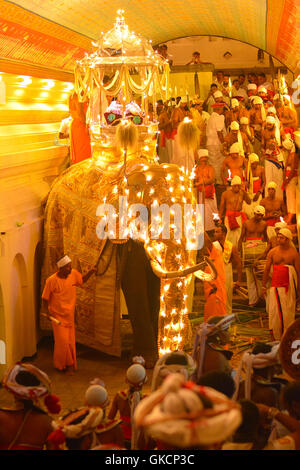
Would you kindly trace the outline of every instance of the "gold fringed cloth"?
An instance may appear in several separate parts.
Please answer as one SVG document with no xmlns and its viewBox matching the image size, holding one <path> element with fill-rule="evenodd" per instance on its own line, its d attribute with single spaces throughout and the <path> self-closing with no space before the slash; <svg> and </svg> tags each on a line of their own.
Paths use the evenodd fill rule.
<svg viewBox="0 0 300 470">
<path fill-rule="evenodd" d="M 44 229 L 44 256 L 42 272 L 42 290 L 45 283 L 46 278 L 57 271 L 56 261 L 66 253 L 71 257 L 73 267 L 79 269 L 84 274 L 96 265 L 101 254 L 97 276 L 93 275 L 82 287 L 77 289 L 77 299 L 75 312 L 76 334 L 76 341 L 111 355 L 120 356 L 121 352 L 120 331 L 120 287 L 117 278 L 117 247 L 109 241 L 101 240 L 96 236 L 96 227 L 99 220 L 96 216 L 97 207 L 103 200 L 103 195 L 111 193 L 111 186 L 107 188 L 107 181 L 103 182 L 102 173 L 93 165 L 92 160 L 86 160 L 66 170 L 55 182 L 51 190 L 46 207 Z M 51 329 L 50 321 L 41 316 L 40 323 L 42 329 Z"/>
</svg>

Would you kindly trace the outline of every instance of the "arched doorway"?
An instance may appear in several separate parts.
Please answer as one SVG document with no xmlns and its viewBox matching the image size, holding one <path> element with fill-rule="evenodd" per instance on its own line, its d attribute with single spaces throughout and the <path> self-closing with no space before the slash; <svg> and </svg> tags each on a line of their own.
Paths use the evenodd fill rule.
<svg viewBox="0 0 300 470">
<path fill-rule="evenodd" d="M 1 379 L 6 368 L 6 343 L 5 324 L 5 318 L 4 305 L 3 294 L 1 284 L 0 286 L 0 379 Z"/>
</svg>

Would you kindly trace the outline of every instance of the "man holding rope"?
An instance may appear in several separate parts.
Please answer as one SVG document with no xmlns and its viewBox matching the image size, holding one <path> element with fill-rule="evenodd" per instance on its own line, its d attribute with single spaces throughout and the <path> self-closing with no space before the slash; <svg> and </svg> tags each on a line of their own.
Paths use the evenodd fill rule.
<svg viewBox="0 0 300 470">
<path fill-rule="evenodd" d="M 47 279 L 45 285 L 42 295 L 42 310 L 52 323 L 54 338 L 54 367 L 59 370 L 67 371 L 68 375 L 72 375 L 77 368 L 75 339 L 75 328 L 74 315 L 76 300 L 76 287 L 81 287 L 96 271 L 95 266 L 83 276 L 80 272 L 72 268 L 71 259 L 66 255 L 57 262 L 58 271 Z"/>
</svg>

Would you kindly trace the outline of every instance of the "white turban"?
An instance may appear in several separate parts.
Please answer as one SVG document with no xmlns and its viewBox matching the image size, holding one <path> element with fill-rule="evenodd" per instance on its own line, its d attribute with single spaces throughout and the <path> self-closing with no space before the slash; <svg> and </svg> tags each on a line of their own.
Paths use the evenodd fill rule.
<svg viewBox="0 0 300 470">
<path fill-rule="evenodd" d="M 241 146 L 240 146 L 239 142 L 235 142 L 235 143 L 231 145 L 229 152 L 230 154 L 235 153 L 236 153 L 240 154 L 241 150 Z"/>
<path fill-rule="evenodd" d="M 64 257 L 60 259 L 57 263 L 58 268 L 60 268 L 70 263 L 71 263 L 71 259 L 66 255 Z"/>
<path fill-rule="evenodd" d="M 233 108 L 237 107 L 238 105 L 239 107 L 239 101 L 236 99 L 232 99 L 231 106 Z"/>
<path fill-rule="evenodd" d="M 218 89 L 213 95 L 213 96 L 215 99 L 223 97 L 223 95 Z"/>
<path fill-rule="evenodd" d="M 232 121 L 230 125 L 230 129 L 233 130 L 239 130 L 239 123 L 236 121 Z"/>
<path fill-rule="evenodd" d="M 276 122 L 275 117 L 271 116 L 267 116 L 266 121 L 266 123 L 270 123 L 275 124 Z"/>
<path fill-rule="evenodd" d="M 275 107 L 272 106 L 267 109 L 267 114 L 272 113 L 274 113 L 276 116 L 277 112 L 275 108 Z"/>
<path fill-rule="evenodd" d="M 261 98 L 262 97 L 256 96 L 255 96 L 253 100 L 253 104 L 255 105 L 259 104 L 263 104 L 263 102 Z"/>
<path fill-rule="evenodd" d="M 279 94 L 275 94 L 273 98 L 273 102 L 275 100 L 279 100 Z"/>
<path fill-rule="evenodd" d="M 248 84 L 247 89 L 250 90 L 256 90 L 257 88 L 256 84 Z"/>
<path fill-rule="evenodd" d="M 244 116 L 242 118 L 241 116 L 240 123 L 243 124 L 247 125 L 249 124 L 249 120 L 248 117 Z"/>
<path fill-rule="evenodd" d="M 254 214 L 256 214 L 265 216 L 265 210 L 264 206 L 258 205 L 254 208 Z"/>
<path fill-rule="evenodd" d="M 267 189 L 271 188 L 276 190 L 277 189 L 277 185 L 276 183 L 271 181 L 271 182 L 268 183 L 267 188 Z"/>
<path fill-rule="evenodd" d="M 279 234 L 283 236 L 291 241 L 293 240 L 293 236 L 291 231 L 289 229 L 285 228 L 281 228 L 279 231 Z"/>
<path fill-rule="evenodd" d="M 251 164 L 255 162 L 259 162 L 259 158 L 257 154 L 253 153 L 251 153 L 248 158 L 250 163 Z"/>
<path fill-rule="evenodd" d="M 232 180 L 231 182 L 231 186 L 236 185 L 241 185 L 242 181 L 241 183 L 241 178 L 239 176 L 235 175 Z"/>
<path fill-rule="evenodd" d="M 197 153 L 199 158 L 206 157 L 208 157 L 208 150 L 206 149 L 199 149 Z"/>
<path fill-rule="evenodd" d="M 267 89 L 263 86 L 262 85 L 258 87 L 258 93 L 267 93 Z"/>
</svg>

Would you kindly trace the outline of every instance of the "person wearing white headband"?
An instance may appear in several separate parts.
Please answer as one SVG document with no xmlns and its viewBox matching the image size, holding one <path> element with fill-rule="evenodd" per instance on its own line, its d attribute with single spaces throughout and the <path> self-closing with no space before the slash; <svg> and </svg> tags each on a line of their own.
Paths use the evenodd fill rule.
<svg viewBox="0 0 300 470">
<path fill-rule="evenodd" d="M 276 342 L 274 343 L 257 343 L 254 347 L 252 351 L 246 352 L 242 356 L 235 378 L 236 389 L 233 398 L 236 400 L 244 398 L 247 400 L 251 400 L 257 403 L 261 403 L 269 406 L 273 406 L 279 403 L 279 395 L 278 388 L 272 380 L 276 370 L 280 364 L 279 353 L 280 342 Z M 241 382 L 243 370 L 245 373 L 245 380 Z"/>
<path fill-rule="evenodd" d="M 295 146 L 291 138 L 287 137 L 283 142 L 283 147 L 284 147 L 286 156 L 285 161 L 285 165 L 283 175 L 283 188 L 286 192 L 286 199 L 288 216 L 287 217 L 287 223 L 290 224 L 295 223 L 296 211 L 296 197 L 298 181 L 298 171 L 299 159 L 297 154 L 295 150 Z"/>
<path fill-rule="evenodd" d="M 223 151 L 225 156 L 231 153 L 231 146 L 235 145 L 235 146 L 239 145 L 240 149 L 239 150 L 239 154 L 244 157 L 250 153 L 250 145 L 249 140 L 246 134 L 240 130 L 240 125 L 236 120 L 232 120 L 229 126 L 229 132 L 224 139 L 223 147 Z"/>
<path fill-rule="evenodd" d="M 76 301 L 76 287 L 82 286 L 96 271 L 96 266 L 89 270 L 84 276 L 78 271 L 72 268 L 72 263 L 69 257 L 66 255 L 57 261 L 58 271 L 49 277 L 46 281 L 42 296 L 42 312 L 51 320 L 54 337 L 54 354 L 53 359 L 55 369 L 66 371 L 71 375 L 77 367 L 75 339 L 75 332 L 74 313 Z"/>
<path fill-rule="evenodd" d="M 285 131 L 293 132 L 297 129 L 298 125 L 298 116 L 296 111 L 293 105 L 290 100 L 285 100 L 287 99 L 283 98 L 283 103 L 281 100 L 278 104 L 277 110 L 278 116 Z"/>
<path fill-rule="evenodd" d="M 173 140 L 172 149 L 172 159 L 170 163 L 175 164 L 183 168 L 187 171 L 191 172 L 195 164 L 194 155 L 194 151 L 200 139 L 200 131 L 198 126 L 192 119 L 192 115 L 189 109 L 187 97 L 184 96 L 179 103 L 179 104 L 173 111 L 171 116 Z M 187 128 L 190 129 L 188 133 L 185 132 Z"/>
<path fill-rule="evenodd" d="M 249 305 L 253 306 L 257 303 L 260 296 L 261 284 L 254 276 L 252 268 L 253 259 L 258 256 L 266 250 L 268 241 L 267 232 L 267 224 L 263 219 L 265 215 L 265 208 L 259 204 L 254 209 L 254 216 L 243 223 L 242 230 L 238 245 L 238 249 L 243 255 L 244 268 L 246 273 L 248 294 L 249 300 Z"/>
<path fill-rule="evenodd" d="M 275 340 L 280 340 L 286 330 L 293 322 L 295 318 L 296 304 L 296 300 L 300 300 L 300 285 L 299 281 L 300 275 L 300 266 L 299 255 L 296 249 L 291 245 L 293 238 L 291 231 L 285 227 L 279 230 L 277 237 L 278 241 L 278 245 L 269 252 L 263 277 L 262 286 L 262 295 L 266 295 L 266 287 L 272 266 L 273 267 L 272 280 L 268 298 L 269 329 L 271 330 Z"/>
<path fill-rule="evenodd" d="M 259 155 L 261 148 L 261 136 L 262 126 L 266 118 L 266 114 L 262 98 L 258 96 L 255 96 L 252 101 L 253 106 L 249 113 L 249 119 L 250 125 L 254 130 L 254 134 L 255 138 L 253 152 Z"/>
<path fill-rule="evenodd" d="M 137 449 L 138 433 L 136 428 L 132 420 L 135 408 L 143 397 L 142 390 L 143 385 L 147 382 L 147 375 L 145 367 L 145 359 L 141 356 L 136 356 L 132 359 L 133 363 L 126 371 L 126 382 L 129 388 L 118 391 L 114 397 L 111 408 L 107 417 L 111 420 L 114 420 L 117 414 L 119 413 L 122 424 L 121 423 L 126 446 L 129 449 Z"/>
<path fill-rule="evenodd" d="M 235 175 L 232 180 L 230 189 L 222 193 L 220 206 L 219 213 L 221 219 L 225 218 L 224 222 L 228 231 L 227 234 L 227 238 L 233 245 L 237 247 L 239 239 L 241 234 L 242 226 L 242 222 L 246 220 L 246 216 L 243 211 L 243 206 L 244 200 L 247 204 L 251 204 L 251 200 L 248 194 L 241 187 L 242 181 L 239 175 Z"/>
<path fill-rule="evenodd" d="M 276 222 L 280 222 L 281 218 L 286 215 L 286 210 L 285 205 L 283 199 L 278 198 L 277 195 L 278 185 L 273 181 L 269 181 L 266 186 L 267 191 L 265 191 L 266 195 L 265 198 L 262 199 L 260 204 L 265 207 L 266 212 L 265 219 L 267 223 L 268 227 L 268 237 L 269 239 L 275 235 L 274 227 Z"/>
<path fill-rule="evenodd" d="M 251 151 L 253 143 L 254 143 L 254 131 L 253 127 L 250 127 L 249 124 L 249 118 L 246 116 L 242 116 L 240 119 L 240 131 L 246 135 L 250 150 Z"/>
<path fill-rule="evenodd" d="M 239 142 L 234 142 L 229 149 L 229 154 L 224 160 L 222 167 L 222 176 L 224 185 L 228 185 L 234 176 L 239 176 L 244 181 L 244 174 L 247 174 L 247 161 L 243 155 L 243 150 Z M 231 130 L 234 136 L 240 131 L 237 130 Z"/>
</svg>

